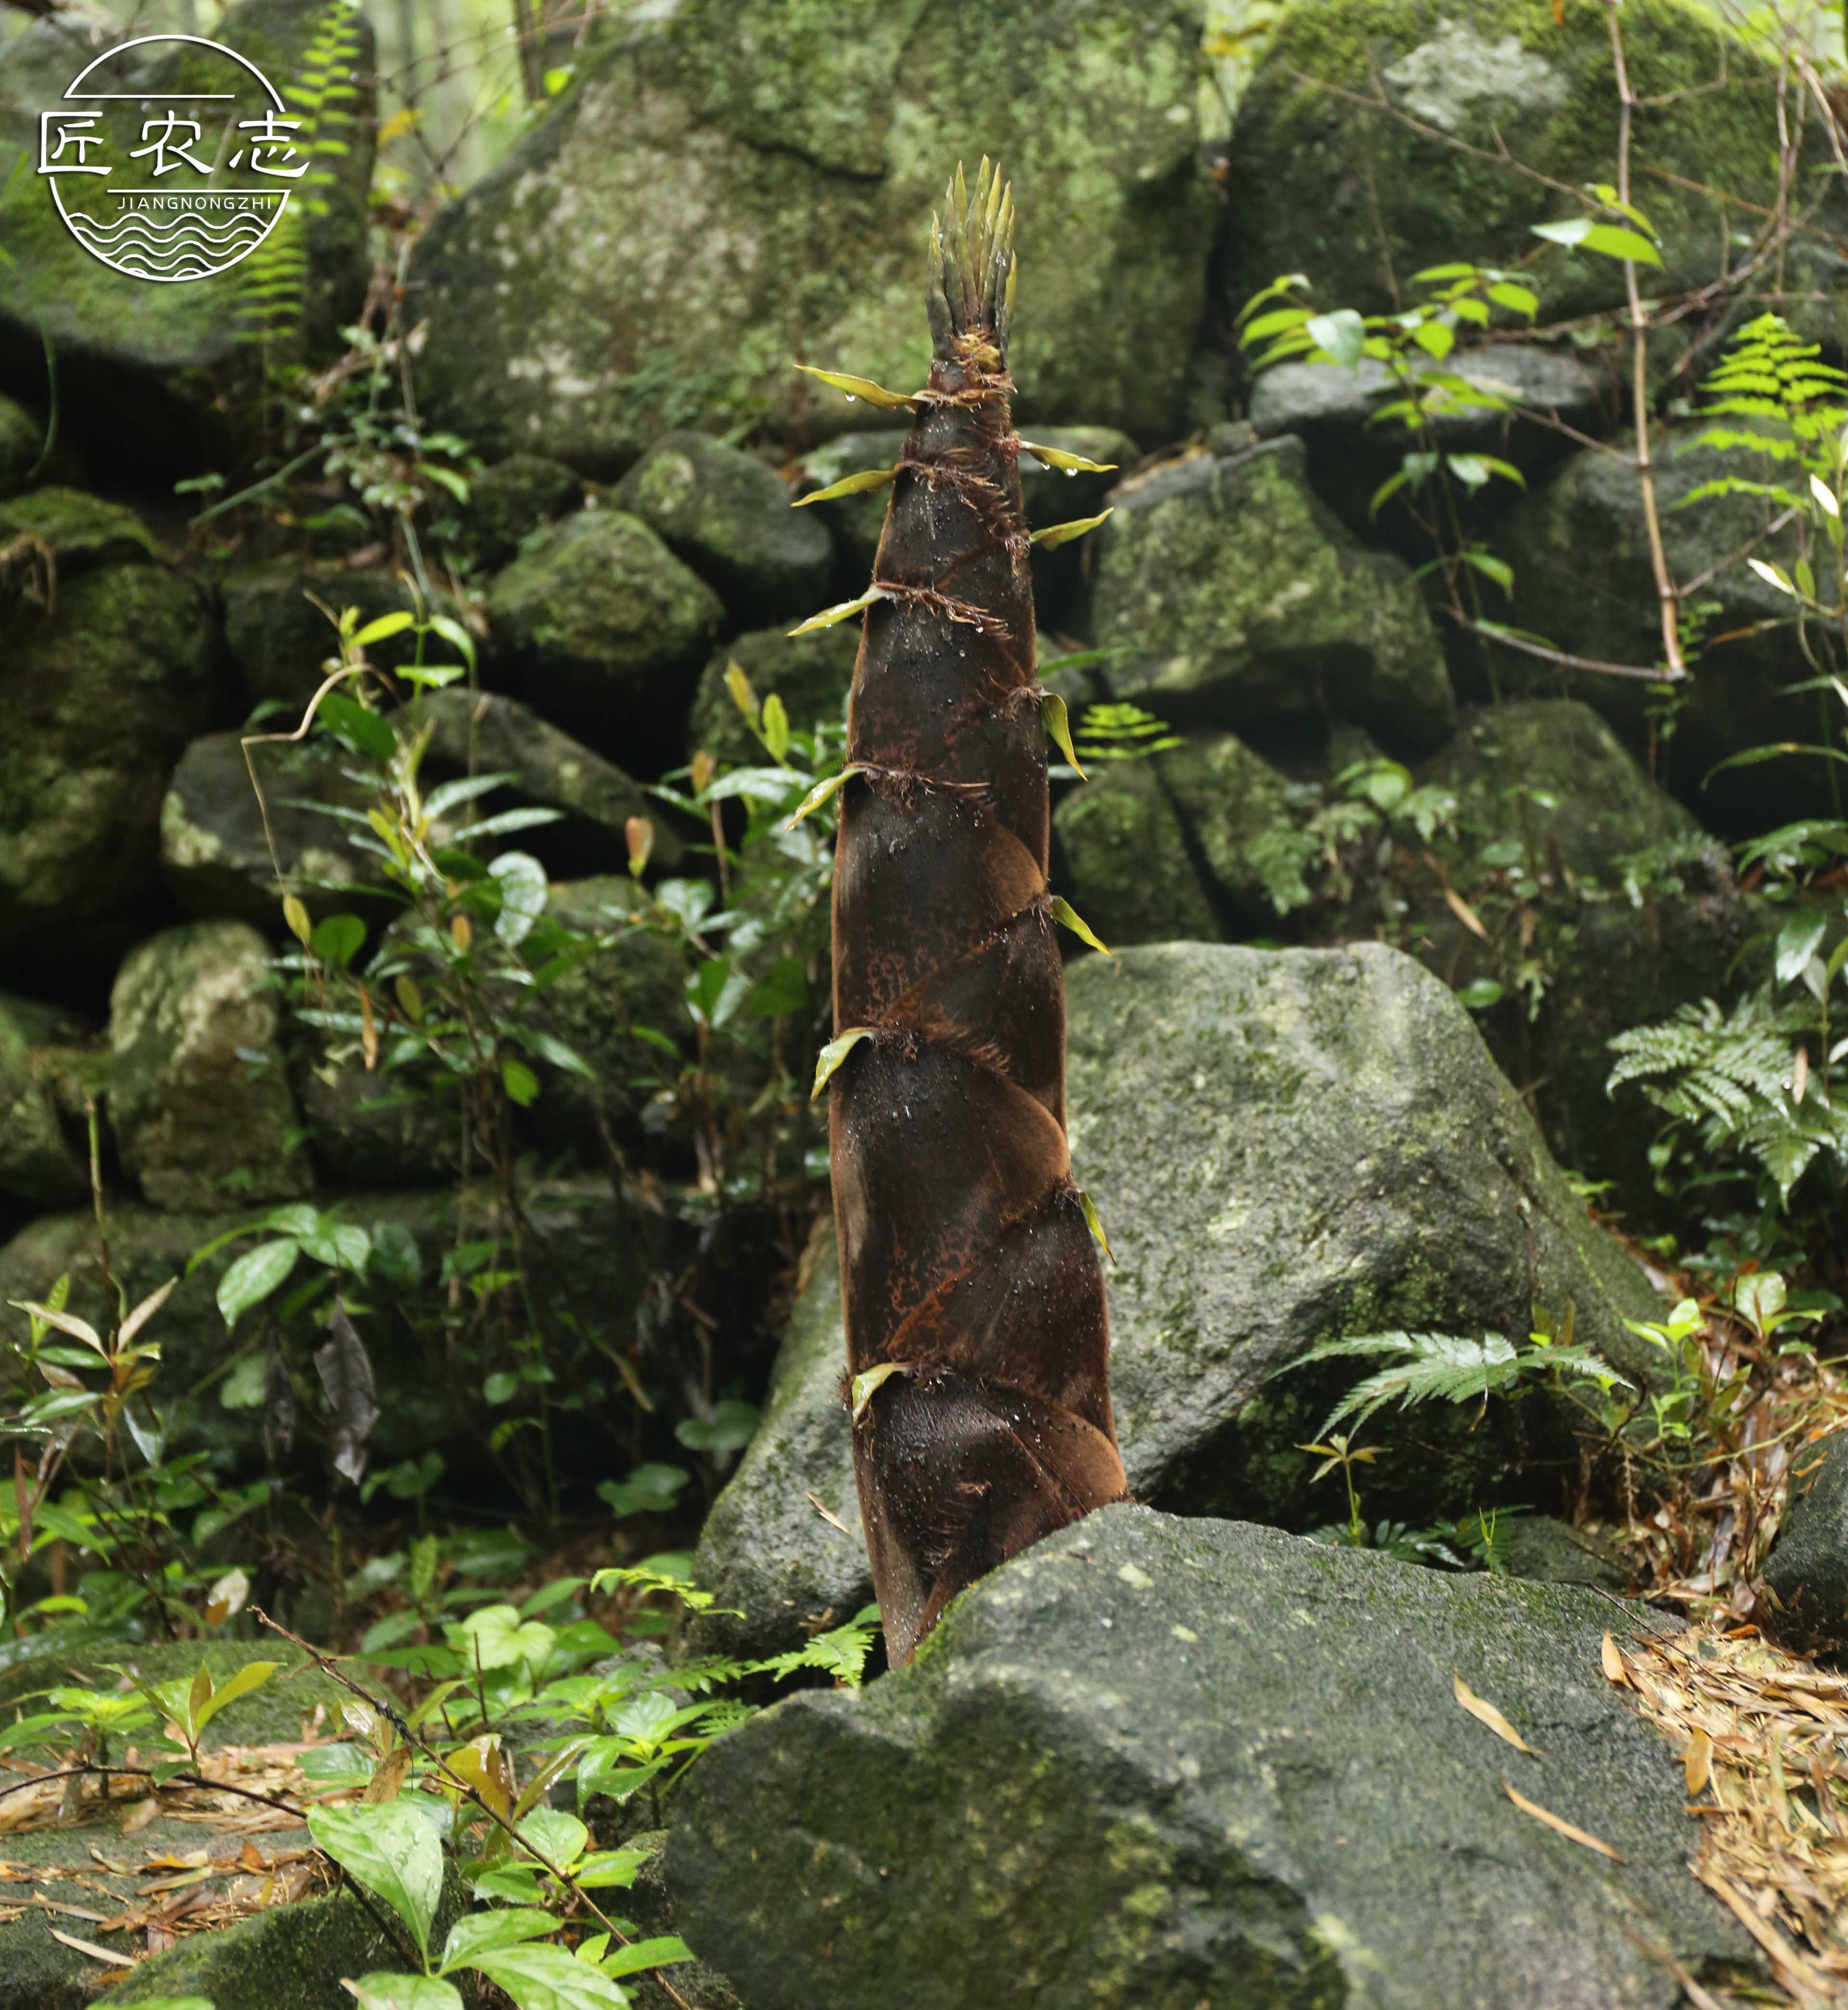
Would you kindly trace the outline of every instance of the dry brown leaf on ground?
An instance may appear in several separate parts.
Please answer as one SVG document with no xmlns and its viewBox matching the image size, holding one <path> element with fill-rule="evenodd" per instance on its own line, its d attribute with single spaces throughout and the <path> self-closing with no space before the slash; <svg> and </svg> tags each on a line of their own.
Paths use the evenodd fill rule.
<svg viewBox="0 0 1848 2010">
<path fill-rule="evenodd" d="M 1460 1673 L 1453 1670 L 1453 1692 L 1456 1699 L 1464 1710 L 1511 1745 L 1531 1756 L 1542 1756 L 1527 1742 L 1495 1705 L 1474 1693 L 1464 1682 Z"/>
<path fill-rule="evenodd" d="M 1584 1830 L 1580 1828 L 1520 1794 L 1503 1775 L 1503 1785 L 1509 1797 L 1518 1808 L 1564 1838 L 1620 1863 L 1625 1860 L 1616 1849 Z"/>
</svg>

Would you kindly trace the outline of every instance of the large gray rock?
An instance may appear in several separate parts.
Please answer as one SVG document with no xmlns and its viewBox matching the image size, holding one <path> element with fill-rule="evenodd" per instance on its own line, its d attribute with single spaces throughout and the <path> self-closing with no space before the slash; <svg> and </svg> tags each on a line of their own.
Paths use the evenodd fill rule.
<svg viewBox="0 0 1848 2010">
<path fill-rule="evenodd" d="M 1776 1541 L 1765 1568 L 1762 1581 L 1773 1605 L 1778 1633 L 1807 1650 L 1838 1653 L 1848 1646 L 1848 1433 L 1836 1432 L 1817 1442 L 1800 1445 L 1793 1454 L 1790 1490 Z"/>
<path fill-rule="evenodd" d="M 1718 639 L 1699 656 L 1676 712 L 1672 738 L 1652 734 L 1651 689 L 1646 680 L 1563 669 L 1504 649 L 1495 652 L 1502 691 L 1569 692 L 1606 716 L 1644 758 L 1654 739 L 1660 777 L 1710 826 L 1733 836 L 1765 829 L 1802 816 L 1833 814 L 1828 762 L 1818 756 L 1794 756 L 1709 776 L 1715 762 L 1750 748 L 1780 741 L 1814 746 L 1823 732 L 1817 693 L 1787 694 L 1809 675 L 1789 622 L 1793 603 L 1747 566 L 1743 552 L 1789 566 L 1797 554 L 1791 531 L 1761 542 L 1768 508 L 1755 498 L 1736 495 L 1681 506 L 1696 487 L 1723 474 L 1767 479 L 1758 455 L 1694 446 L 1697 426 L 1660 427 L 1651 442 L 1660 521 L 1669 569 L 1678 581 L 1703 581 L 1695 594 L 1702 633 Z M 1641 498 L 1633 463 L 1618 454 L 1585 453 L 1571 459 L 1553 481 L 1520 503 L 1498 531 L 1495 547 L 1515 571 L 1510 622 L 1578 656 L 1648 669 L 1662 662 L 1662 644 Z"/>
<path fill-rule="evenodd" d="M 541 713 L 607 737 L 632 734 L 639 722 L 660 727 L 683 711 L 697 664 L 722 613 L 720 600 L 640 520 L 621 510 L 583 510 L 529 538 L 516 560 L 493 581 L 488 603 L 497 647 L 523 674 L 525 694 Z"/>
<path fill-rule="evenodd" d="M 1187 723 L 1233 727 L 1331 712 L 1363 723 L 1388 744 L 1421 749 L 1441 744 L 1454 726 L 1455 704 L 1438 639 L 1417 587 L 1398 559 L 1363 549 L 1309 488 L 1301 442 L 1286 438 L 1229 458 L 1197 453 L 1124 484 L 1112 493 L 1116 513 L 1091 538 L 1091 618 L 1096 645 L 1119 652 L 1108 672 L 1114 689 Z"/>
<path fill-rule="evenodd" d="M 1561 1319 L 1574 1306 L 1578 1333 L 1625 1373 L 1642 1373 L 1644 1349 L 1622 1323 L 1658 1309 L 1641 1273 L 1572 1198 L 1523 1106 L 1441 982 L 1391 948 L 1270 952 L 1183 943 L 1081 960 L 1068 968 L 1068 1099 L 1074 1175 L 1096 1204 L 1116 1260 L 1108 1270 L 1116 1416 L 1131 1490 L 1160 1506 L 1300 1525 L 1334 1518 L 1334 1497 L 1312 1490 L 1307 1441 L 1358 1369 L 1339 1363 L 1271 1379 L 1320 1340 L 1398 1329 L 1527 1336 L 1535 1306 Z M 712 1513 L 696 1561 L 700 1579 L 746 1616 L 713 1630 L 732 1642 L 784 1641 L 826 1605 L 844 1618 L 869 1595 L 855 1511 L 835 1259 L 817 1247 L 764 1424 Z M 1424 1522 L 1511 1497 L 1533 1504 L 1559 1447 L 1557 1422 L 1530 1405 L 1531 1447 L 1496 1441 L 1500 1410 L 1474 1429 L 1456 1409 L 1381 1414 L 1368 1431 L 1392 1452 L 1362 1483 L 1370 1513 Z M 810 1490 L 854 1532 L 842 1538 L 806 1501 Z"/>
<path fill-rule="evenodd" d="M 154 874 L 160 808 L 169 771 L 188 740 L 209 722 L 217 646 L 202 596 L 190 582 L 152 561 L 154 541 L 133 513 L 69 492 L 51 490 L 5 504 L 3 520 L 43 539 L 59 555 L 55 608 L 9 603 L 5 674 L 0 680 L 0 954 L 69 958 L 87 941 L 108 942 L 125 932 Z"/>
<path fill-rule="evenodd" d="M 108 1107 L 122 1167 L 155 1206 L 188 1211 L 293 1197 L 309 1189 L 312 1173 L 294 1138 L 300 1117 L 280 1053 L 280 1010 L 264 937 L 242 922 L 208 920 L 163 931 L 138 946 L 123 964 L 112 993 L 109 1032 L 112 1058 Z"/>
<path fill-rule="evenodd" d="M 356 10 L 342 21 L 349 59 L 322 83 L 345 86 L 344 119 L 329 89 L 325 118 L 301 133 L 314 154 L 314 207 L 298 200 L 262 250 L 221 274 L 171 285 L 139 282 L 106 267 L 80 244 L 54 206 L 47 179 L 27 172 L 13 176 L 0 194 L 0 236 L 10 255 L 0 266 L 0 382 L 34 397 L 43 389 L 46 344 L 55 346 L 62 422 L 93 463 L 146 482 L 154 471 L 193 469 L 227 452 L 259 445 L 266 367 L 339 348 L 339 328 L 358 311 L 370 273 L 366 202 L 374 156 L 374 34 Z M 0 154 L 37 158 L 40 115 L 122 33 L 76 11 L 51 13 L 9 40 L 0 94 Z M 298 98 L 310 43 L 328 20 L 319 0 L 241 0 L 217 21 L 214 37 L 254 64 L 286 98 Z M 225 58 L 161 41 L 112 59 L 87 87 L 123 93 L 126 87 L 218 91 L 248 85 Z M 144 165 L 129 158 L 142 121 L 133 94 L 103 112 L 112 179 L 83 182 L 85 193 L 144 180 Z M 255 289 L 278 275 L 264 265 L 298 229 L 306 270 L 293 311 L 281 314 L 275 294 L 260 303 Z M 203 183 L 182 170 L 195 186 L 224 189 L 227 175 Z"/>
<path fill-rule="evenodd" d="M 701 6 L 644 9 L 492 175 L 441 211 L 417 246 L 413 278 L 432 329 L 418 376 L 429 409 L 494 456 L 516 449 L 553 454 L 601 478 L 621 472 L 649 442 L 679 425 L 744 419 L 810 440 L 851 428 L 866 410 L 796 373 L 792 358 L 869 375 L 903 391 L 922 383 L 930 351 L 920 300 L 926 226 L 959 158 L 972 175 L 984 148 L 1003 162 L 1020 210 L 1020 303 L 1009 362 L 1027 417 L 1108 423 L 1166 438 L 1182 425 L 1215 205 L 1197 158 L 1198 12 L 1169 0 L 1092 0 L 1053 15 L 1020 0 L 973 12 L 908 1 L 872 14 L 852 0 L 712 0 Z"/>
<path fill-rule="evenodd" d="M 720 592 L 732 620 L 739 625 L 813 612 L 823 598 L 833 557 L 827 527 L 813 512 L 793 508 L 790 489 L 764 460 L 700 432 L 681 430 L 665 436 L 624 477 L 612 499 L 654 528 L 672 551 Z"/>
<path fill-rule="evenodd" d="M 482 566 L 495 570 L 512 561 L 525 536 L 580 507 L 583 499 L 583 483 L 575 471 L 562 462 L 538 455 L 516 453 L 470 478 L 469 499 L 456 527 L 467 553 Z"/>
<path fill-rule="evenodd" d="M 1020 2010 L 1293 2010 L 1360 2003 L 1402 2010 L 1671 2010 L 1680 1986 L 1645 1941 L 1712 1980 L 1753 1973 L 1751 1943 L 1687 1870 L 1696 1838 L 1678 1763 L 1600 1671 L 1600 1636 L 1623 1620 L 1591 1591 L 1440 1575 L 1262 1529 L 1112 1506 L 1056 1534 L 965 1593 L 909 1667 L 855 1692 L 806 1691 L 763 1713 L 713 1749 L 690 1776 L 670 1840 L 665 1873 L 680 1931 L 759 2010 L 830 2002 L 923 2010 L 960 2003 Z M 1458 1705 L 1457 1676 L 1501 1708 L 1541 1756 L 1518 1754 Z M 1615 1859 L 1565 1839 L 1510 1801 L 1509 1781 L 1532 1802 L 1598 1837 Z M 1631 1627 L 1662 1624 L 1633 1608 Z"/>
</svg>

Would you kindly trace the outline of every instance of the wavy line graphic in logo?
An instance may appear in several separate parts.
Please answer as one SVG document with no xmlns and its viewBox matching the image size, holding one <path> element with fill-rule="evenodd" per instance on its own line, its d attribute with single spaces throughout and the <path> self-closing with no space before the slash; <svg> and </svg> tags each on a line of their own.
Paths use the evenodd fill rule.
<svg viewBox="0 0 1848 2010">
<path fill-rule="evenodd" d="M 262 73 L 234 50 L 203 37 L 176 34 L 137 37 L 115 44 L 74 78 L 59 109 L 41 113 L 39 173 L 50 179 L 57 211 L 77 243 L 92 257 L 123 275 L 158 284 L 212 278 L 247 259 L 278 226 L 293 191 L 286 183 L 307 172 L 289 136 L 301 125 Z M 132 185 L 109 186 L 116 165 L 129 169 Z M 151 57 L 157 44 L 177 45 Z M 67 200 L 65 180 L 76 182 Z"/>
<path fill-rule="evenodd" d="M 183 211 L 165 221 L 156 212 L 128 210 L 108 225 L 102 225 L 81 210 L 64 210 L 64 219 L 79 243 L 105 264 L 126 275 L 157 281 L 174 282 L 212 276 L 238 263 L 264 240 L 280 218 L 286 196 L 261 213 L 245 212 L 221 225 L 197 212 Z"/>
</svg>

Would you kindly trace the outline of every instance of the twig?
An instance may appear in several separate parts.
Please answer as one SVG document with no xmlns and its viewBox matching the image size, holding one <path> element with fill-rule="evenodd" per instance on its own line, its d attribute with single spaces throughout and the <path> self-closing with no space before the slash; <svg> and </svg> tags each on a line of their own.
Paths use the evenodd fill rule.
<svg viewBox="0 0 1848 2010">
<path fill-rule="evenodd" d="M 1563 652 L 1544 643 L 1473 620 L 1453 607 L 1445 610 L 1459 626 L 1501 645 L 1563 667 L 1604 675 L 1654 683 L 1672 683 L 1686 680 L 1686 669 L 1673 670 L 1615 663 Z"/>
<path fill-rule="evenodd" d="M 1633 415 L 1636 440 L 1636 463 L 1652 571 L 1655 581 L 1665 662 L 1672 678 L 1686 675 L 1679 634 L 1677 597 L 1661 531 L 1649 437 L 1647 339 L 1648 324 L 1642 304 L 1634 261 L 1622 261 L 1631 332 Z M 1630 202 L 1630 160 L 1633 114 L 1637 102 L 1628 78 L 1619 16 L 1619 0 L 1607 0 L 1607 13 L 1620 108 L 1617 165 L 1619 202 L 1627 208 Z"/>
</svg>

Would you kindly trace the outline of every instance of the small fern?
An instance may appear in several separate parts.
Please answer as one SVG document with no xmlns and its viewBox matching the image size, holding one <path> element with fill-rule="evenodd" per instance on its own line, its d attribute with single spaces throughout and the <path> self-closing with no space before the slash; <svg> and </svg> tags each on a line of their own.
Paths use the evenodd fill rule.
<svg viewBox="0 0 1848 2010">
<path fill-rule="evenodd" d="M 1534 1333 L 1520 1348 L 1504 1335 L 1490 1333 L 1477 1339 L 1445 1333 L 1396 1331 L 1328 1341 L 1312 1348 L 1287 1366 L 1291 1369 L 1335 1358 L 1376 1359 L 1386 1362 L 1350 1388 L 1321 1426 L 1318 1436 L 1323 1438 L 1350 1419 L 1356 1430 L 1390 1402 L 1406 1408 L 1437 1399 L 1457 1404 L 1486 1401 L 1492 1394 L 1518 1393 L 1522 1384 L 1565 1377 L 1594 1380 L 1605 1387 L 1630 1385 L 1588 1347 Z"/>
<path fill-rule="evenodd" d="M 1077 751 L 1080 762 L 1087 766 L 1103 762 L 1135 760 L 1182 746 L 1184 743 L 1157 717 L 1130 703 L 1101 703 L 1087 705 L 1077 730 Z"/>
<path fill-rule="evenodd" d="M 1755 427 L 1708 426 L 1691 444 L 1719 451 L 1748 453 L 1764 461 L 1821 471 L 1833 465 L 1835 442 L 1848 417 L 1848 373 L 1818 360 L 1819 345 L 1804 343 L 1779 315 L 1768 312 L 1745 325 L 1703 388 L 1711 400 L 1702 410 L 1705 418 L 1735 417 L 1761 422 Z M 1701 484 L 1680 502 L 1678 508 L 1724 495 L 1751 495 L 1806 513 L 1811 498 L 1776 478 L 1764 480 L 1727 475 Z"/>
<path fill-rule="evenodd" d="M 1635 1081 L 1650 1099 L 1672 1117 L 1698 1125 L 1702 1142 L 1709 1151 L 1732 1150 L 1758 1161 L 1776 1182 L 1783 1199 L 1821 1153 L 1848 1167 L 1848 1112 L 1832 1103 L 1826 1081 L 1811 1077 L 1800 1103 L 1794 1099 L 1796 1042 L 1814 1028 L 1814 1013 L 1804 997 L 1780 1007 L 1758 991 L 1745 996 L 1727 1013 L 1711 999 L 1681 1007 L 1670 1019 L 1619 1035 L 1609 1044 L 1619 1056 L 1606 1088 Z"/>
<path fill-rule="evenodd" d="M 348 0 L 332 0 L 319 19 L 286 94 L 290 115 L 301 121 L 294 144 L 308 158 L 309 167 L 278 221 L 241 267 L 239 341 L 289 346 L 303 325 L 310 271 L 309 234 L 312 222 L 326 215 L 337 172 L 335 163 L 350 151 L 344 134 L 352 126 L 359 91 L 353 79 L 360 51 L 360 16 Z"/>
</svg>

